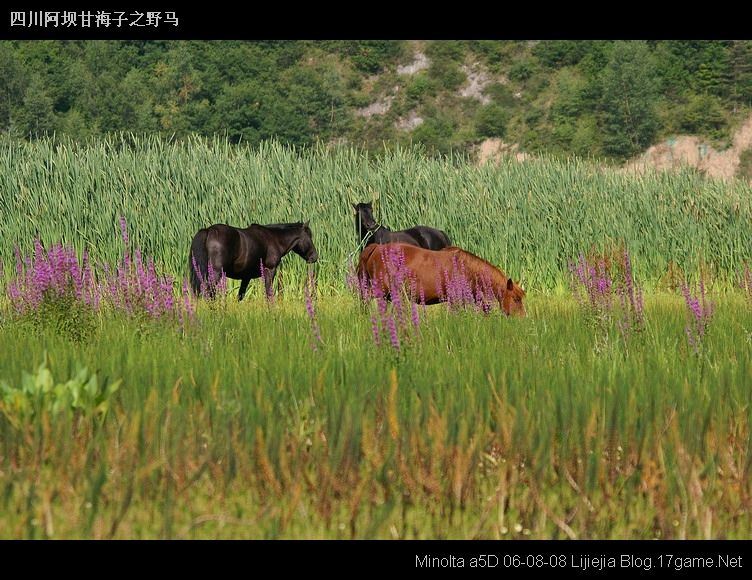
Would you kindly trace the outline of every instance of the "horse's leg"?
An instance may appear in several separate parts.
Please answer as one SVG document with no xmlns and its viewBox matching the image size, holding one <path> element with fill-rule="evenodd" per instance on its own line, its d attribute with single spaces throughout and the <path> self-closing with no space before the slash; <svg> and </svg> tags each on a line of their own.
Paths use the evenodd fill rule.
<svg viewBox="0 0 752 580">
<path fill-rule="evenodd" d="M 245 278 L 241 280 L 241 284 L 239 289 L 238 300 L 238 301 L 242 301 L 247 290 L 250 280 L 250 278 Z"/>
<path fill-rule="evenodd" d="M 273 284 L 274 278 L 276 271 L 276 267 L 272 268 L 266 267 L 263 272 L 264 281 L 267 300 L 271 300 L 273 297 Z"/>
</svg>

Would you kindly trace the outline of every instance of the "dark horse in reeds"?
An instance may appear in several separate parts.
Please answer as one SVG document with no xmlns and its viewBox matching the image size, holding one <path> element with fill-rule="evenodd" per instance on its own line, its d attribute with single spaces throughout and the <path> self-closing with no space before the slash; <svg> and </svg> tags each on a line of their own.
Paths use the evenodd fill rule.
<svg viewBox="0 0 752 580">
<path fill-rule="evenodd" d="M 241 280 L 238 299 L 242 301 L 251 279 L 263 277 L 267 296 L 271 298 L 273 294 L 273 282 L 276 271 L 283 257 L 292 250 L 309 263 L 317 262 L 318 255 L 308 223 L 293 223 L 264 225 L 254 224 L 246 228 L 239 228 L 221 224 L 216 224 L 198 231 L 192 241 L 189 259 L 192 290 L 197 294 L 204 292 L 210 296 L 214 296 L 214 283 L 222 271 L 229 278 Z"/>
<path fill-rule="evenodd" d="M 437 251 L 432 251 L 406 244 L 369 245 L 361 253 L 357 271 L 362 295 L 390 298 L 396 293 L 406 291 L 413 302 L 428 304 L 447 302 L 451 305 L 474 304 L 488 312 L 493 300 L 497 302 L 506 315 L 526 316 L 523 301 L 526 292 L 503 272 L 488 262 L 458 247 L 450 247 Z"/>
<path fill-rule="evenodd" d="M 438 250 L 450 246 L 451 242 L 447 234 L 441 230 L 426 226 L 417 226 L 403 230 L 393 231 L 382 225 L 377 224 L 373 216 L 372 203 L 364 203 L 352 204 L 356 214 L 355 219 L 359 243 L 363 245 L 397 243 L 404 243 L 432 250 Z"/>
</svg>

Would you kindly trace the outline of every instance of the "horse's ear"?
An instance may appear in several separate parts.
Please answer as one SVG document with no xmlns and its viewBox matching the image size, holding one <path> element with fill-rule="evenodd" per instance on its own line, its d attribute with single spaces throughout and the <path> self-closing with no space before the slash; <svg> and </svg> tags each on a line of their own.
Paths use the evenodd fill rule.
<svg viewBox="0 0 752 580">
<path fill-rule="evenodd" d="M 514 287 L 514 286 L 512 278 L 508 278 L 507 285 L 507 289 L 508 291 L 512 291 Z"/>
<path fill-rule="evenodd" d="M 305 227 L 309 227 L 310 220 L 305 220 L 307 221 L 303 222 L 303 226 Z"/>
<path fill-rule="evenodd" d="M 358 208 L 358 205 L 354 203 L 351 203 L 352 206 L 355 211 L 357 212 Z"/>
</svg>

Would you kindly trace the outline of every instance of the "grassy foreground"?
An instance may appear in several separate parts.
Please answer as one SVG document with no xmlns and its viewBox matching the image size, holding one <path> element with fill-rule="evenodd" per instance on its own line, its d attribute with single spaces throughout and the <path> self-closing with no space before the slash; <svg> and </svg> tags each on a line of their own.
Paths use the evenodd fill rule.
<svg viewBox="0 0 752 580">
<path fill-rule="evenodd" d="M 440 306 L 421 313 L 420 329 L 402 337 L 399 353 L 386 341 L 375 347 L 368 311 L 348 296 L 319 298 L 316 311 L 322 342 L 316 344 L 303 300 L 288 297 L 269 308 L 256 294 L 244 303 L 201 304 L 195 321 L 185 327 L 166 323 L 138 322 L 111 314 L 98 315 L 88 335 L 75 342 L 58 331 L 0 320 L 0 385 L 19 386 L 26 371 L 43 383 L 47 372 L 36 370 L 45 361 L 55 386 L 68 382 L 84 367 L 96 373 L 99 386 L 121 380 L 116 391 L 74 411 L 71 405 L 55 406 L 55 388 L 15 406 L 4 402 L 0 416 L 0 537 L 9 538 L 744 538 L 752 536 L 750 510 L 752 311 L 742 295 L 715 296 L 716 311 L 698 355 L 686 344 L 687 310 L 680 295 L 657 294 L 645 298 L 645 329 L 624 339 L 615 325 L 590 325 L 571 298 L 530 295 L 524 321 L 467 312 L 451 314 Z"/>
</svg>

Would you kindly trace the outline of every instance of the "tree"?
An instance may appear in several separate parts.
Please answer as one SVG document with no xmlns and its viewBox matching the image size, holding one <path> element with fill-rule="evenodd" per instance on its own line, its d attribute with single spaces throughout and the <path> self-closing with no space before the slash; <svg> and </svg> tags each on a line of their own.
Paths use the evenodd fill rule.
<svg viewBox="0 0 752 580">
<path fill-rule="evenodd" d="M 734 104 L 734 111 L 735 113 L 738 105 L 752 105 L 752 41 L 744 40 L 746 41 L 734 41 L 731 48 L 730 62 L 731 80 L 731 98 Z"/>
<path fill-rule="evenodd" d="M 588 41 L 564 40 L 550 40 L 538 42 L 533 49 L 532 53 L 539 58 L 542 63 L 551 68 L 559 68 L 576 64 L 585 56 L 588 51 Z"/>
<path fill-rule="evenodd" d="M 653 58 L 645 41 L 621 41 L 614 44 L 610 60 L 601 77 L 602 95 L 601 101 L 602 125 L 604 132 L 603 140 L 605 152 L 616 157 L 625 158 L 635 154 L 650 145 L 657 132 L 658 120 L 654 105 L 657 94 L 657 83 Z"/>
<path fill-rule="evenodd" d="M 344 54 L 348 55 L 354 65 L 357 69 L 370 74 L 378 73 L 383 69 L 384 65 L 397 59 L 401 54 L 403 50 L 403 43 L 399 41 L 389 40 L 384 41 L 376 40 L 370 40 L 368 41 L 345 41 L 343 49 Z"/>
<path fill-rule="evenodd" d="M 722 109 L 718 98 L 711 95 L 703 94 L 701 95 L 692 95 L 688 100 L 687 104 L 679 109 L 680 116 L 679 120 L 680 124 L 680 130 L 691 133 L 708 135 L 714 138 L 720 138 L 723 133 L 722 129 L 725 123 Z"/>
<path fill-rule="evenodd" d="M 226 133 L 229 139 L 236 143 L 242 140 L 253 144 L 261 140 L 259 135 L 262 122 L 260 110 L 265 99 L 261 88 L 251 80 L 236 86 L 226 87 L 216 101 L 214 121 L 214 131 L 221 134 Z"/>
<path fill-rule="evenodd" d="M 556 80 L 556 99 L 551 108 L 551 121 L 553 126 L 551 134 L 551 145 L 562 152 L 572 152 L 572 141 L 577 131 L 577 125 L 579 117 L 589 110 L 586 95 L 587 81 L 578 73 L 574 67 L 567 67 L 559 70 L 555 76 Z"/>
<path fill-rule="evenodd" d="M 55 120 L 53 112 L 53 99 L 49 96 L 40 75 L 34 75 L 26 90 L 23 101 L 23 105 L 18 114 L 18 123 L 19 129 L 24 135 L 38 137 L 53 132 L 55 128 Z"/>
<path fill-rule="evenodd" d="M 0 47 L 0 131 L 13 132 L 16 128 L 14 112 L 22 102 L 24 91 L 25 82 L 23 71 L 13 50 L 7 42 L 1 42 Z"/>
</svg>

